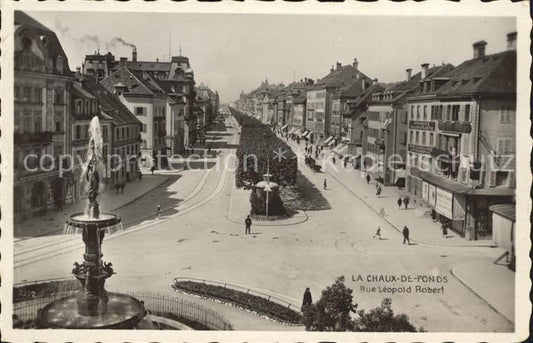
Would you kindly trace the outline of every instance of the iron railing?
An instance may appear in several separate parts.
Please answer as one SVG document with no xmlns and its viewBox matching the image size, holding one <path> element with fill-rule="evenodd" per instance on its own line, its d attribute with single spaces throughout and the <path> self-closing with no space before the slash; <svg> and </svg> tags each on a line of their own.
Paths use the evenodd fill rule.
<svg viewBox="0 0 533 343">
<path fill-rule="evenodd" d="M 196 303 L 168 295 L 152 293 L 132 292 L 118 292 L 129 295 L 143 302 L 145 309 L 149 312 L 153 312 L 159 314 L 172 314 L 178 322 L 180 318 L 197 323 L 204 327 L 214 330 L 233 330 L 233 325 L 220 314 L 214 311 Z M 75 279 L 69 278 L 64 279 L 51 279 L 43 281 L 33 282 L 28 282 L 14 286 L 14 290 L 21 287 L 27 287 L 33 285 L 37 286 L 51 282 L 64 282 L 65 286 L 61 286 L 55 291 L 46 293 L 46 295 L 36 292 L 27 294 L 34 297 L 34 298 L 13 303 L 13 307 L 14 325 L 16 320 L 26 324 L 21 328 L 30 328 L 37 316 L 38 311 L 53 301 L 74 295 L 78 292 L 80 286 L 72 282 Z"/>
</svg>

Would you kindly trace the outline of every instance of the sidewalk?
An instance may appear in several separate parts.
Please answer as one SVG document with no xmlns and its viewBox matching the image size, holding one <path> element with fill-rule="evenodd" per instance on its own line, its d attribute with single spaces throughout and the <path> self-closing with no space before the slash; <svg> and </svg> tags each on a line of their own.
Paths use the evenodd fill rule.
<svg viewBox="0 0 533 343">
<path fill-rule="evenodd" d="M 494 264 L 491 260 L 486 261 L 472 262 L 459 265 L 451 269 L 452 274 L 481 298 L 487 302 L 490 306 L 509 320 L 514 323 L 515 297 L 515 273 L 509 269 L 504 265 Z"/>
<path fill-rule="evenodd" d="M 400 233 L 405 225 L 409 228 L 411 241 L 427 245 L 455 247 L 473 246 L 492 247 L 493 245 L 492 240 L 485 240 L 469 241 L 463 238 L 451 230 L 448 230 L 447 237 L 442 237 L 441 226 L 440 222 L 433 222 L 426 208 L 420 207 L 413 201 L 413 197 L 410 195 L 411 201 L 407 210 L 403 204 L 399 210 L 397 201 L 400 196 L 403 199 L 408 194 L 406 190 L 401 191 L 395 187 L 384 187 L 382 184 L 382 191 L 379 199 L 376 194 L 376 182 L 373 178 L 368 185 L 365 178 L 367 174 L 355 169 L 349 163 L 345 169 L 343 163 L 338 157 L 334 165 L 331 160 L 326 161 L 319 158 L 318 163 L 322 164 L 325 174 L 337 181 L 379 214 L 382 208 L 385 212 L 384 219 L 392 225 Z M 292 141 L 288 141 L 289 145 L 294 149 L 298 150 L 298 145 Z M 301 161 L 300 163 L 301 168 L 309 168 Z M 328 157 L 331 152 L 327 149 L 323 150 Z"/>
<path fill-rule="evenodd" d="M 33 237 L 46 235 L 54 233 L 61 233 L 65 222 L 73 213 L 82 212 L 85 206 L 85 200 L 82 200 L 73 205 L 64 207 L 61 212 L 50 211 L 45 215 L 41 217 L 33 217 L 14 225 L 14 233 L 15 241 L 25 237 Z M 137 180 L 125 184 L 124 194 L 120 193 L 118 195 L 114 189 L 105 190 L 98 198 L 102 211 L 106 212 L 115 210 L 140 197 L 169 179 L 168 176 L 153 174 L 155 175 L 143 174 L 142 182 Z"/>
</svg>

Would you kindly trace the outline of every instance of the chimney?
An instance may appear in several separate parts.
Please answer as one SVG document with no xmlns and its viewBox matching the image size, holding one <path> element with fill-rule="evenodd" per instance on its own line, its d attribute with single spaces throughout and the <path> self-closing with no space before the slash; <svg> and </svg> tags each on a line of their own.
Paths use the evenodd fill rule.
<svg viewBox="0 0 533 343">
<path fill-rule="evenodd" d="M 485 54 L 485 48 L 487 44 L 487 42 L 485 41 L 480 41 L 473 44 L 473 58 L 479 58 L 484 56 Z"/>
<path fill-rule="evenodd" d="M 412 70 L 413 69 L 410 68 L 406 69 L 406 81 L 409 81 L 411 78 L 411 74 Z"/>
<path fill-rule="evenodd" d="M 507 34 L 507 50 L 516 50 L 516 47 L 517 31 Z"/>
<path fill-rule="evenodd" d="M 378 79 L 376 78 L 372 80 L 372 84 L 375 85 L 378 83 Z"/>
<path fill-rule="evenodd" d="M 133 47 L 132 54 L 132 61 L 135 62 L 137 61 L 137 51 L 136 47 Z"/>
<path fill-rule="evenodd" d="M 421 78 L 423 81 L 426 77 L 427 79 L 428 74 L 428 70 L 429 64 L 427 63 L 425 63 L 421 65 L 422 70 L 421 71 Z"/>
<path fill-rule="evenodd" d="M 339 70 L 341 67 L 341 63 L 337 61 L 336 64 L 336 70 Z"/>
<path fill-rule="evenodd" d="M 120 57 L 120 66 L 125 66 L 127 61 L 127 57 Z"/>
<path fill-rule="evenodd" d="M 335 71 L 334 70 L 334 66 L 332 64 L 330 71 L 331 72 Z"/>
<path fill-rule="evenodd" d="M 358 62 L 357 58 L 354 58 L 353 65 L 354 69 L 357 70 L 358 70 Z"/>
<path fill-rule="evenodd" d="M 156 58 L 156 62 L 158 63 L 159 62 L 159 58 Z"/>
</svg>

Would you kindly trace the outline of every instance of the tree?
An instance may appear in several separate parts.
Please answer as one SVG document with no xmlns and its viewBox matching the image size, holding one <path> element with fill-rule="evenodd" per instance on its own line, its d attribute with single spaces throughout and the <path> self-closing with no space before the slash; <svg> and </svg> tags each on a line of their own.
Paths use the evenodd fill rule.
<svg viewBox="0 0 533 343">
<path fill-rule="evenodd" d="M 366 314 L 363 309 L 358 311 L 359 318 L 355 322 L 355 331 L 380 332 L 417 332 L 416 328 L 409 322 L 408 316 L 404 314 L 394 315 L 394 313 L 391 306 L 392 302 L 390 298 L 384 298 L 380 307 L 371 310 Z"/>
<path fill-rule="evenodd" d="M 344 283 L 345 279 L 343 276 L 337 278 L 334 284 L 322 291 L 322 296 L 318 302 L 303 308 L 303 321 L 307 331 L 355 331 L 378 332 L 416 332 L 416 328 L 409 322 L 408 316 L 404 314 L 394 315 L 392 308 L 392 302 L 390 298 L 386 298 L 382 301 L 381 306 L 373 309 L 367 313 L 363 310 L 357 311 L 357 304 L 353 305 L 352 289 L 346 287 Z M 351 313 L 357 314 L 358 319 L 352 319 Z"/>
<path fill-rule="evenodd" d="M 355 326 L 355 322 L 351 319 L 350 312 L 354 310 L 357 305 L 352 305 L 352 290 L 346 287 L 344 283 L 344 277 L 342 276 L 337 278 L 334 284 L 322 291 L 321 299 L 315 304 L 309 306 L 303 310 L 304 318 L 304 324 L 307 331 L 352 331 Z"/>
</svg>

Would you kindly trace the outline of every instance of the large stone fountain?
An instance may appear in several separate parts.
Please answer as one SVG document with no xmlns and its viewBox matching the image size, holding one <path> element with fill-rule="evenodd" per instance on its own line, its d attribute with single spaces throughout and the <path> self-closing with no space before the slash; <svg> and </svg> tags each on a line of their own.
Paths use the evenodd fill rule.
<svg viewBox="0 0 533 343">
<path fill-rule="evenodd" d="M 98 117 L 94 116 L 89 127 L 89 145 L 85 164 L 83 168 L 82 179 L 85 184 L 85 190 L 87 197 L 87 205 L 84 213 L 77 213 L 71 216 L 65 227 L 65 231 L 72 233 L 82 231 L 82 238 L 85 244 L 85 251 L 82 264 L 75 262 L 72 273 L 81 284 L 80 290 L 74 295 L 57 300 L 47 305 L 39 312 L 37 320 L 39 326 L 45 328 L 80 329 L 128 329 L 147 326 L 141 322 L 147 313 L 142 302 L 130 296 L 122 294 L 107 292 L 104 286 L 105 280 L 113 275 L 112 263 L 103 262 L 102 244 L 106 231 L 121 226 L 121 217 L 111 213 L 100 213 L 100 208 L 97 198 L 101 187 L 100 179 L 103 174 L 102 152 L 103 142 Z"/>
</svg>

